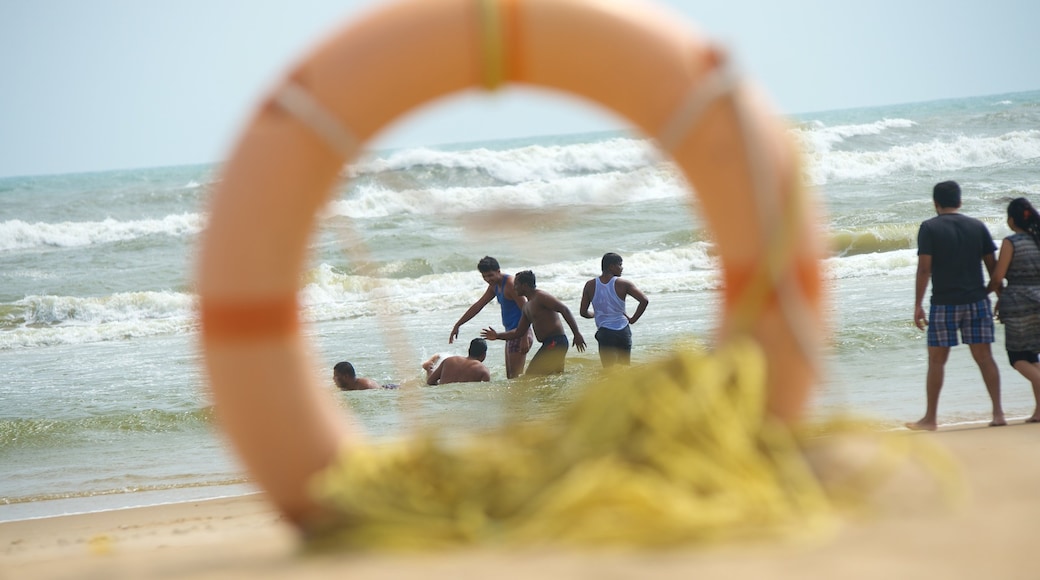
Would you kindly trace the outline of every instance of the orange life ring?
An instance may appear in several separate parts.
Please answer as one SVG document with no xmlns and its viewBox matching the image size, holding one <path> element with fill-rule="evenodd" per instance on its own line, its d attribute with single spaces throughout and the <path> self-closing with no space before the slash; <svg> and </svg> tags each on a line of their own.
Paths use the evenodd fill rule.
<svg viewBox="0 0 1040 580">
<path fill-rule="evenodd" d="M 285 514 L 297 521 L 309 521 L 315 508 L 305 491 L 308 477 L 328 464 L 351 433 L 338 408 L 328 402 L 299 329 L 297 291 L 314 222 L 343 166 L 359 153 L 363 144 L 401 115 L 433 99 L 468 88 L 521 82 L 561 90 L 599 103 L 630 121 L 672 156 L 696 191 L 722 260 L 725 307 L 718 338 L 750 334 L 763 345 L 768 365 L 768 410 L 788 422 L 799 417 L 815 377 L 822 323 L 819 240 L 814 205 L 801 191 L 796 154 L 785 127 L 751 88 L 736 81 L 720 52 L 668 13 L 639 2 L 576 0 L 402 0 L 371 13 L 318 46 L 262 104 L 233 151 L 211 204 L 198 271 L 203 348 L 218 417 L 250 472 Z"/>
</svg>

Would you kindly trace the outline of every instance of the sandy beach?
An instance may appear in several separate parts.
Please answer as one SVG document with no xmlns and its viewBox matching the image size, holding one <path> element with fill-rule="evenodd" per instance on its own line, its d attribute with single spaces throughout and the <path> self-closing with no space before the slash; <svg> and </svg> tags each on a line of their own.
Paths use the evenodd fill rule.
<svg viewBox="0 0 1040 580">
<path fill-rule="evenodd" d="M 350 574 L 353 578 L 459 577 L 529 578 L 536 576 L 559 578 L 633 577 L 686 578 L 704 573 L 746 578 L 793 578 L 968 577 L 1036 578 L 1032 553 L 1040 503 L 1035 491 L 1040 472 L 1040 426 L 1017 424 L 1001 428 L 965 427 L 930 433 L 901 433 L 894 436 L 933 438 L 959 462 L 969 494 L 966 504 L 956 509 L 902 509 L 862 520 L 845 520 L 835 534 L 809 541 L 745 543 L 664 551 L 487 550 L 477 549 L 434 554 L 349 554 L 316 557 L 300 555 L 296 532 L 258 495 L 0 523 L 0 574 L 4 578 L 328 578 Z M 911 499 L 915 490 L 904 490 Z"/>
</svg>

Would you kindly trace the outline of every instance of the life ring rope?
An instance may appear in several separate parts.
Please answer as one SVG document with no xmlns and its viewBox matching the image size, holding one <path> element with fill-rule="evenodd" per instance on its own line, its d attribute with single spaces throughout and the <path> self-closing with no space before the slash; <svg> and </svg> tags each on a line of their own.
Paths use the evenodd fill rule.
<svg viewBox="0 0 1040 580">
<path fill-rule="evenodd" d="M 737 125 L 741 135 L 752 182 L 751 192 L 755 199 L 758 227 L 769 241 L 762 259 L 758 261 L 745 285 L 725 289 L 733 304 L 732 312 L 723 329 L 724 334 L 747 334 L 756 319 L 774 297 L 800 350 L 808 358 L 815 358 L 815 341 L 802 323 L 810 315 L 796 281 L 787 274 L 797 271 L 796 240 L 798 225 L 807 217 L 802 214 L 803 201 L 803 188 L 797 185 L 791 188 L 791 195 L 786 198 L 782 195 L 783 188 L 765 158 L 760 139 L 754 132 L 754 125 L 748 121 L 744 104 L 736 85 L 730 85 L 729 95 L 733 102 Z M 708 86 L 722 85 L 723 80 Z"/>
<path fill-rule="evenodd" d="M 656 137 L 659 147 L 669 153 L 674 152 L 685 137 L 693 131 L 704 117 L 708 108 L 724 97 L 732 100 L 751 174 L 752 193 L 756 199 L 758 228 L 766 232 L 770 242 L 764 257 L 744 282 L 725 288 L 733 303 L 731 315 L 722 331 L 723 336 L 746 335 L 758 316 L 768 304 L 770 297 L 775 296 L 799 347 L 807 358 L 816 358 L 815 341 L 801 321 L 809 319 L 811 315 L 802 293 L 784 274 L 796 259 L 795 248 L 797 226 L 804 217 L 800 212 L 802 187 L 792 187 L 793 194 L 781 208 L 780 185 L 765 160 L 741 99 L 739 77 L 730 61 L 720 50 L 715 53 L 721 62 L 699 82 L 694 84 Z M 770 219 L 776 215 L 783 216 L 780 220 Z M 730 277 L 731 284 L 737 277 Z"/>
<path fill-rule="evenodd" d="M 506 50 L 503 18 L 498 0 L 479 0 L 479 29 L 481 44 L 480 48 L 482 68 L 482 75 L 481 79 L 483 87 L 488 90 L 495 90 L 505 82 L 507 72 L 505 66 Z"/>
<path fill-rule="evenodd" d="M 318 136 L 334 151 L 345 158 L 352 157 L 362 144 L 346 126 L 305 88 L 292 80 L 288 80 L 278 87 L 271 100 L 288 114 L 307 127 Z"/>
<path fill-rule="evenodd" d="M 739 78 L 729 60 L 723 56 L 721 62 L 708 73 L 707 77 L 692 86 L 669 119 L 657 134 L 656 140 L 664 151 L 671 152 L 675 150 L 683 139 L 696 128 L 697 124 L 703 119 L 706 109 L 720 98 L 733 94 L 739 84 Z"/>
</svg>

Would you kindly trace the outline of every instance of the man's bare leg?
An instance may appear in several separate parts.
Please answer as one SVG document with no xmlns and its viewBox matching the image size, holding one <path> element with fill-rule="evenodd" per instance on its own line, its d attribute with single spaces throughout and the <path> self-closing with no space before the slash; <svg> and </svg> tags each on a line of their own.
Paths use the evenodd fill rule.
<svg viewBox="0 0 1040 580">
<path fill-rule="evenodd" d="M 522 352 L 510 352 L 508 345 L 507 344 L 505 355 L 506 370 L 508 379 L 513 379 L 523 374 L 524 369 L 526 362 L 526 358 L 527 354 Z"/>
<path fill-rule="evenodd" d="M 1007 425 L 1002 408 L 999 370 L 993 357 L 990 343 L 980 343 L 978 344 L 969 344 L 972 355 L 980 370 L 988 393 L 991 399 L 993 419 L 989 426 L 1002 426 Z"/>
<path fill-rule="evenodd" d="M 944 380 L 944 368 L 949 356 L 950 347 L 936 347 L 928 346 L 928 366 L 926 378 L 926 414 L 916 422 L 904 424 L 910 430 L 926 430 L 933 431 L 937 429 L 937 413 L 938 401 Z"/>
<path fill-rule="evenodd" d="M 505 351 L 507 378 L 511 379 L 518 377 L 524 373 L 526 364 L 526 358 L 532 344 L 534 344 L 535 338 L 533 328 L 529 328 L 527 334 L 527 341 L 526 352 L 524 349 L 524 340 L 519 340 L 521 350 L 517 352 L 511 352 L 508 342 L 506 346 Z"/>
</svg>

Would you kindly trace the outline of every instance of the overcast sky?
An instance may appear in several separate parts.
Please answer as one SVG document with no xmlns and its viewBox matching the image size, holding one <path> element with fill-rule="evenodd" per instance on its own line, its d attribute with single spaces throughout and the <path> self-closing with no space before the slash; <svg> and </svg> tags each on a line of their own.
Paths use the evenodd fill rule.
<svg viewBox="0 0 1040 580">
<path fill-rule="evenodd" d="M 378 0 L 0 0 L 0 177 L 204 163 L 222 161 L 257 98 L 313 43 Z M 728 46 L 740 64 L 772 98 L 782 112 L 790 114 L 1040 89 L 1040 3 L 1033 0 L 790 0 L 775 2 L 764 0 L 663 0 L 706 34 Z M 375 146 L 413 146 L 617 128 L 616 121 L 587 106 L 555 96 L 508 91 L 488 97 L 462 97 L 427 109 L 388 132 Z"/>
</svg>

